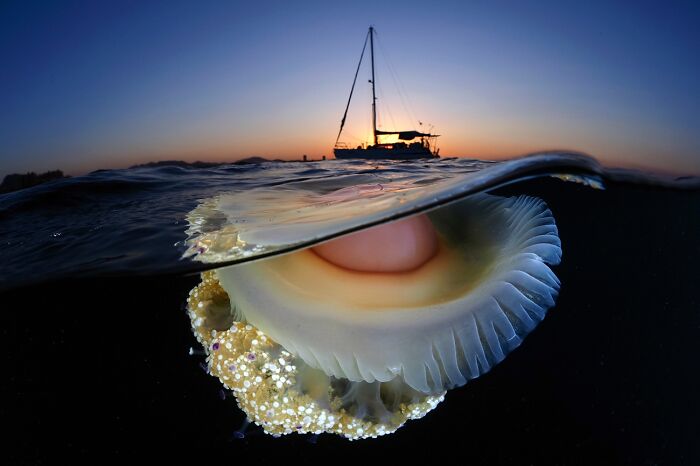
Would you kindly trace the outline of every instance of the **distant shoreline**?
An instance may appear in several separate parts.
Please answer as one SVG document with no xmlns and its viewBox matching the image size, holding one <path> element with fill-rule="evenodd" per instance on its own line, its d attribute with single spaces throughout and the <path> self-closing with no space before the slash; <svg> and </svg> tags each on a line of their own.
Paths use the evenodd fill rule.
<svg viewBox="0 0 700 466">
<path fill-rule="evenodd" d="M 7 193 L 24 189 L 55 180 L 68 178 L 70 177 L 66 175 L 60 170 L 53 170 L 38 174 L 34 172 L 30 172 L 23 174 L 7 174 L 0 185 L 0 194 Z"/>
<path fill-rule="evenodd" d="M 205 162 L 201 161 L 187 162 L 180 160 L 168 160 L 148 162 L 147 163 L 134 165 L 129 167 L 130 169 L 135 168 L 166 166 L 175 166 L 197 168 L 204 168 L 215 167 L 223 165 L 243 165 L 263 163 L 278 163 L 301 162 L 314 162 L 327 160 L 325 156 L 320 159 L 311 159 L 304 155 L 302 159 L 291 160 L 285 159 L 269 159 L 258 156 L 249 157 L 230 162 Z"/>
<path fill-rule="evenodd" d="M 269 159 L 257 156 L 250 157 L 230 162 L 205 162 L 201 161 L 189 162 L 178 160 L 172 160 L 154 161 L 141 164 L 132 165 L 127 169 L 167 166 L 175 166 L 189 168 L 204 168 L 217 167 L 223 165 L 244 165 L 265 163 L 294 162 L 313 162 L 326 160 L 325 156 L 321 159 L 311 159 L 304 155 L 302 159 L 293 160 L 273 159 Z M 42 173 L 29 172 L 22 174 L 16 173 L 6 175 L 0 185 L 0 194 L 8 193 L 28 188 L 52 181 L 61 179 L 70 178 L 70 175 L 65 175 L 62 170 L 52 170 Z M 97 169 L 89 173 L 93 173 L 109 169 Z"/>
</svg>

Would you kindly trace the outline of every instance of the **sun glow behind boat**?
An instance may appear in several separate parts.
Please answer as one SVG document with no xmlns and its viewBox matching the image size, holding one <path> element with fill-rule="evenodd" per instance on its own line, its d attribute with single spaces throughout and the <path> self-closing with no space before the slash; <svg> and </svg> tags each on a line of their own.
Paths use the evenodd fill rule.
<svg viewBox="0 0 700 466">
<path fill-rule="evenodd" d="M 380 129 L 378 125 L 377 100 L 377 82 L 375 68 L 374 38 L 375 34 L 374 27 L 370 26 L 364 43 L 353 81 L 345 110 L 340 124 L 340 128 L 334 146 L 334 154 L 337 159 L 370 159 L 413 160 L 439 157 L 436 139 L 439 135 L 415 130 Z M 341 140 L 348 113 L 367 46 L 368 42 L 370 46 L 371 79 L 368 81 L 371 85 L 372 135 L 372 144 L 363 144 L 353 148 Z M 388 137 L 395 139 L 391 143 Z M 395 74 L 391 73 L 396 83 Z M 418 126 L 422 126 L 422 122 L 418 122 Z M 393 116 L 389 113 L 390 117 L 393 121 Z"/>
</svg>

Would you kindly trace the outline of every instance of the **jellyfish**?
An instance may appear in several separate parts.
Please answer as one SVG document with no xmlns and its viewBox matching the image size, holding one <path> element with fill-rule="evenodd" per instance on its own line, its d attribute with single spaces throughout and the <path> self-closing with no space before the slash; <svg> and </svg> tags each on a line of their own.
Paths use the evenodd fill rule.
<svg viewBox="0 0 700 466">
<path fill-rule="evenodd" d="M 240 408 L 267 433 L 278 435 L 294 433 L 336 433 L 352 440 L 389 434 L 409 420 L 421 418 L 438 406 L 448 392 L 483 374 L 505 358 L 544 317 L 547 310 L 554 306 L 560 283 L 550 266 L 559 264 L 562 252 L 554 217 L 543 201 L 529 196 L 503 197 L 479 192 L 422 211 L 383 220 L 368 227 L 290 251 L 247 262 L 221 267 L 202 274 L 202 282 L 189 294 L 188 307 L 194 333 L 206 350 L 208 370 L 233 392 Z"/>
</svg>

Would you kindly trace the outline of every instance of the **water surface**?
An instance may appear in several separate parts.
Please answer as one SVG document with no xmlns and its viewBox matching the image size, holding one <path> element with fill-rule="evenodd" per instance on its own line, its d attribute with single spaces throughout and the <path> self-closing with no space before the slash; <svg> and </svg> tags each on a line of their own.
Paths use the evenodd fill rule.
<svg viewBox="0 0 700 466">
<path fill-rule="evenodd" d="M 472 180 L 467 192 L 486 190 L 502 195 L 528 194 L 543 198 L 555 214 L 564 252 L 562 264 L 555 269 L 563 284 L 557 304 L 524 344 L 487 374 L 450 393 L 436 411 L 384 438 L 351 443 L 334 436 L 273 438 L 252 431 L 243 441 L 233 438 L 244 417 L 231 398 L 220 399 L 218 382 L 200 369 L 201 358 L 187 354 L 195 344 L 183 306 L 188 292 L 199 280 L 193 272 L 217 265 L 188 258 L 187 214 L 207 199 L 230 193 L 272 188 L 295 189 L 302 185 L 325 186 L 328 192 L 361 181 L 364 185 L 398 179 L 412 185 L 468 175 L 479 168 L 504 165 L 457 159 L 417 164 L 350 162 L 268 164 L 194 169 L 172 166 L 103 171 L 0 196 L 0 274 L 6 323 L 2 327 L 2 353 L 6 376 L 0 380 L 4 400 L 0 414 L 12 428 L 5 452 L 11 464 L 54 463 L 60 459 L 149 458 L 207 461 L 329 461 L 340 457 L 359 462 L 388 459 L 404 453 L 431 462 L 440 455 L 456 455 L 471 464 L 696 464 L 700 459 L 697 437 L 700 337 L 700 305 L 696 293 L 700 255 L 700 194 L 687 179 L 678 181 L 607 171 L 585 158 L 576 163 L 549 155 L 547 161 Z"/>
</svg>

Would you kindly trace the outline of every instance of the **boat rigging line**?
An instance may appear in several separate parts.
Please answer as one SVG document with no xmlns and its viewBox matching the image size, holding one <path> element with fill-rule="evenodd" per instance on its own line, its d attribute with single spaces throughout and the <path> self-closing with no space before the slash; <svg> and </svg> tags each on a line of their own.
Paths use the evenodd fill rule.
<svg viewBox="0 0 700 466">
<path fill-rule="evenodd" d="M 336 139 L 336 146 L 338 142 L 345 122 L 352 97 L 357 78 L 360 68 L 365 51 L 367 43 L 367 39 L 371 37 L 371 28 L 365 39 L 360 58 L 353 81 L 350 93 L 346 107 L 345 111 L 342 118 L 340 128 L 338 135 Z"/>
</svg>

